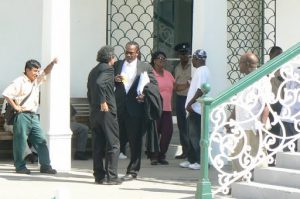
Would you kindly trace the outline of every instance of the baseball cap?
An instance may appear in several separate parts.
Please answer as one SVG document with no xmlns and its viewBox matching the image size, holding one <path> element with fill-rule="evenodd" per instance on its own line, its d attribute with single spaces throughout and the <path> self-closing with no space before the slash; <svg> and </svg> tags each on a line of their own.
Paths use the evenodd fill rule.
<svg viewBox="0 0 300 199">
<path fill-rule="evenodd" d="M 189 43 L 180 43 L 178 44 L 174 47 L 174 49 L 175 51 L 185 53 L 186 52 L 190 52 L 191 51 Z"/>
<path fill-rule="evenodd" d="M 207 58 L 207 54 L 206 51 L 202 50 L 203 49 L 199 49 L 197 50 L 193 53 L 193 57 L 196 57 L 198 59 L 206 59 Z"/>
</svg>

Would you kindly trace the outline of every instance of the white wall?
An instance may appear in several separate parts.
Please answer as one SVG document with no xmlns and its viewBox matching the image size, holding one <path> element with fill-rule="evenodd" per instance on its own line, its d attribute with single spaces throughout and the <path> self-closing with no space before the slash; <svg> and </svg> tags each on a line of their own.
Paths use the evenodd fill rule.
<svg viewBox="0 0 300 199">
<path fill-rule="evenodd" d="M 25 63 L 28 59 L 36 59 L 41 61 L 42 45 L 42 10 L 43 0 L 0 0 L 0 58 L 1 62 L 0 85 L 1 94 L 5 88 L 11 81 L 22 73 L 24 69 Z M 97 64 L 96 59 L 96 55 L 101 46 L 106 45 L 106 1 L 100 0 L 71 0 L 71 97 L 86 97 L 86 82 L 89 71 Z"/>
<path fill-rule="evenodd" d="M 229 87 L 230 83 L 227 79 L 226 71 L 227 69 L 227 17 L 226 13 L 227 9 L 227 2 L 225 1 L 220 2 L 219 0 L 194 0 L 193 28 L 193 51 L 200 48 L 205 50 L 207 53 L 207 61 L 206 63 L 211 73 L 211 89 L 210 96 L 216 96 L 222 91 Z"/>
<path fill-rule="evenodd" d="M 97 52 L 102 46 L 106 44 L 106 1 L 102 0 L 71 0 L 71 97 L 86 97 L 86 88 L 87 78 L 90 71 L 93 67 L 97 64 L 96 59 Z"/>
<path fill-rule="evenodd" d="M 0 90 L 1 94 L 7 85 L 24 71 L 25 62 L 29 59 L 35 59 L 40 60 L 41 56 L 42 28 L 41 30 L 42 20 L 42 0 L 1 0 L 0 3 L 0 58 L 1 62 L 0 85 Z"/>
<path fill-rule="evenodd" d="M 298 23 L 298 19 L 300 18 L 300 11 L 299 13 L 300 1 L 298 0 L 277 0 L 277 11 L 276 9 L 277 16 L 276 20 L 277 36 L 277 40 L 276 45 L 277 45 L 283 48 L 283 50 L 287 50 L 290 47 L 299 42 L 300 42 L 300 27 Z"/>
</svg>

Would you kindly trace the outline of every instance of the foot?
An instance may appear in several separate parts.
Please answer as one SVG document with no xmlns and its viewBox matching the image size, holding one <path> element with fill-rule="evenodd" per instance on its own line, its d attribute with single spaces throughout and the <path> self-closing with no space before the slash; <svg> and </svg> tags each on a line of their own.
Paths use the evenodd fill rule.
<svg viewBox="0 0 300 199">
<path fill-rule="evenodd" d="M 95 183 L 97 184 L 106 185 L 118 185 L 122 184 L 123 180 L 122 180 L 119 178 L 112 179 L 108 180 L 104 178 L 105 179 L 99 179 L 101 180 L 95 179 Z"/>
<path fill-rule="evenodd" d="M 57 174 L 57 171 L 50 166 L 50 167 L 45 168 L 41 167 L 40 169 L 40 173 L 53 174 Z"/>
<path fill-rule="evenodd" d="M 160 159 L 159 161 L 158 159 L 158 163 L 164 165 L 168 165 L 170 163 L 168 161 L 164 159 Z"/>
<path fill-rule="evenodd" d="M 123 153 L 121 152 L 119 155 L 119 159 L 124 160 L 122 159 L 127 159 L 127 156 Z"/>
<path fill-rule="evenodd" d="M 88 158 L 86 154 L 86 152 L 78 151 L 76 153 L 75 151 L 74 160 L 88 160 Z"/>
<path fill-rule="evenodd" d="M 199 163 L 193 163 L 195 164 L 191 164 L 187 167 L 190 169 L 195 170 L 200 170 L 201 167 Z"/>
<path fill-rule="evenodd" d="M 156 160 L 151 160 L 151 165 L 158 165 L 158 161 Z"/>
<path fill-rule="evenodd" d="M 124 181 L 129 181 L 133 180 L 137 178 L 137 176 L 133 174 L 127 174 L 121 178 L 123 182 Z"/>
<path fill-rule="evenodd" d="M 191 163 L 188 161 L 183 161 L 185 162 L 182 162 L 178 165 L 183 168 L 188 168 Z"/>
<path fill-rule="evenodd" d="M 29 169 L 25 168 L 24 169 L 16 170 L 16 173 L 23 174 L 30 174 L 31 172 Z"/>
<path fill-rule="evenodd" d="M 187 155 L 182 153 L 183 154 L 175 156 L 175 159 L 184 159 L 188 156 Z"/>
</svg>

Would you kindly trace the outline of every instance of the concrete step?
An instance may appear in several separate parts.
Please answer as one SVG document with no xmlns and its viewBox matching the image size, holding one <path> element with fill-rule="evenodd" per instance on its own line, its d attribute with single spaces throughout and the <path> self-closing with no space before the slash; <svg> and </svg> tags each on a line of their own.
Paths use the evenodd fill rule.
<svg viewBox="0 0 300 199">
<path fill-rule="evenodd" d="M 300 153 L 298 152 L 290 153 L 292 152 L 279 152 L 281 153 L 277 153 L 276 158 L 276 167 L 278 167 L 292 169 L 300 170 Z"/>
<path fill-rule="evenodd" d="M 232 186 L 232 197 L 239 199 L 299 199 L 300 197 L 300 191 L 299 189 L 282 186 L 270 185 L 261 183 L 253 182 L 240 182 L 238 183 L 233 183 Z M 269 176 L 270 178 L 273 176 Z"/>
<path fill-rule="evenodd" d="M 295 188 L 300 188 L 300 170 L 288 169 L 284 168 L 270 167 L 268 168 L 256 168 L 254 171 L 254 181 L 260 183 L 271 184 L 269 185 L 285 186 Z"/>
</svg>

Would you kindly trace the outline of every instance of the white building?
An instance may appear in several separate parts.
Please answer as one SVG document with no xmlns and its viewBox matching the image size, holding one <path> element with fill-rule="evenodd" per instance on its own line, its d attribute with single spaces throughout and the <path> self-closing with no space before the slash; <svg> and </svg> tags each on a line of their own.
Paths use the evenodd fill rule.
<svg viewBox="0 0 300 199">
<path fill-rule="evenodd" d="M 215 81 L 212 82 L 212 95 L 215 96 L 228 87 L 239 78 L 236 65 L 239 55 L 245 51 L 254 50 L 260 57 L 262 61 L 268 59 L 264 56 L 270 47 L 276 44 L 285 50 L 300 40 L 300 27 L 293 24 L 300 14 L 297 9 L 300 5 L 300 1 L 296 0 L 230 0 L 226 1 L 214 0 L 107 0 L 0 0 L 0 50 L 1 70 L 0 87 L 1 91 L 15 78 L 23 72 L 25 62 L 29 59 L 38 59 L 44 66 L 56 55 L 60 60 L 59 64 L 54 68 L 47 84 L 43 89 L 41 114 L 43 127 L 49 136 L 49 144 L 53 166 L 61 170 L 70 170 L 70 144 L 69 115 L 69 97 L 86 97 L 86 82 L 88 74 L 92 67 L 96 65 L 96 54 L 100 47 L 107 44 L 115 46 L 117 55 L 122 59 L 123 47 L 128 40 L 136 40 L 141 46 L 142 60 L 149 60 L 151 50 L 163 49 L 167 54 L 169 58 L 174 58 L 173 48 L 176 43 L 183 42 L 190 42 L 194 50 L 200 48 L 205 49 L 208 54 L 207 64 L 211 70 L 212 76 Z M 60 146 L 64 146 L 67 150 L 62 150 Z"/>
</svg>

